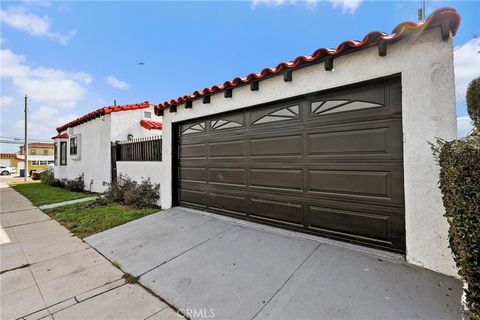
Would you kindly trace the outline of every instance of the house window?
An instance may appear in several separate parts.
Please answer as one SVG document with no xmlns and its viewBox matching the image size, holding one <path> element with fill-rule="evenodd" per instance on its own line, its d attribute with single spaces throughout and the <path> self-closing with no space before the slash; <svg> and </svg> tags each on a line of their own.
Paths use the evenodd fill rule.
<svg viewBox="0 0 480 320">
<path fill-rule="evenodd" d="M 311 112 L 316 115 L 320 115 L 336 113 L 352 111 L 373 108 L 383 107 L 383 105 L 376 103 L 362 101 L 348 100 L 338 100 L 332 99 L 334 100 L 324 100 L 313 102 L 311 105 Z"/>
<path fill-rule="evenodd" d="M 65 141 L 61 141 L 60 144 L 60 165 L 67 165 L 67 142 Z"/>
<path fill-rule="evenodd" d="M 30 155 L 36 155 L 36 149 L 31 149 L 30 151 Z"/>
<path fill-rule="evenodd" d="M 57 165 L 58 161 L 58 154 L 57 147 L 58 145 L 56 141 L 54 144 L 54 164 Z"/>
<path fill-rule="evenodd" d="M 77 155 L 78 142 L 78 138 L 77 137 L 73 137 L 71 138 L 70 139 L 70 155 Z"/>
<path fill-rule="evenodd" d="M 48 155 L 49 154 L 49 150 L 48 149 L 44 149 L 44 155 Z"/>
<path fill-rule="evenodd" d="M 204 133 L 205 131 L 205 122 L 199 122 L 192 125 L 188 125 L 186 128 L 182 128 L 183 130 L 181 134 L 181 135 L 192 134 Z"/>
<path fill-rule="evenodd" d="M 290 106 L 280 109 L 276 108 L 272 111 L 256 119 L 252 123 L 253 125 L 257 125 L 283 121 L 290 120 L 299 119 L 299 105 Z"/>
<path fill-rule="evenodd" d="M 36 160 L 32 161 L 32 165 L 34 165 L 35 166 L 40 164 L 39 161 L 34 161 Z"/>
<path fill-rule="evenodd" d="M 147 118 L 151 118 L 151 112 L 147 111 L 144 112 L 144 117 Z"/>
</svg>

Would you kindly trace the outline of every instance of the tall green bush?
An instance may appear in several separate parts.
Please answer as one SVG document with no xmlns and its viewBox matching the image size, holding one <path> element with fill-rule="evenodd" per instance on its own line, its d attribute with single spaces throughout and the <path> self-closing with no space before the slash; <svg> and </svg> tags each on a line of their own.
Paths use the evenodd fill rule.
<svg viewBox="0 0 480 320">
<path fill-rule="evenodd" d="M 467 306 L 473 315 L 471 319 L 480 320 L 480 136 L 474 135 L 463 139 L 451 141 L 437 140 L 437 144 L 432 146 L 433 151 L 440 165 L 440 179 L 439 183 L 442 194 L 443 202 L 446 211 L 445 215 L 450 226 L 449 231 L 449 243 L 459 272 L 469 287 L 465 290 Z M 466 96 L 468 112 L 477 130 L 480 128 L 480 77 L 470 82 Z"/>
<path fill-rule="evenodd" d="M 443 201 L 446 211 L 445 215 L 450 226 L 449 231 L 449 240 L 454 259 L 461 275 L 469 286 L 466 292 L 466 302 L 471 312 L 475 315 L 480 316 L 480 138 L 474 137 L 460 140 L 449 141 L 439 140 L 434 150 L 440 165 L 440 186 L 443 196 Z"/>
</svg>

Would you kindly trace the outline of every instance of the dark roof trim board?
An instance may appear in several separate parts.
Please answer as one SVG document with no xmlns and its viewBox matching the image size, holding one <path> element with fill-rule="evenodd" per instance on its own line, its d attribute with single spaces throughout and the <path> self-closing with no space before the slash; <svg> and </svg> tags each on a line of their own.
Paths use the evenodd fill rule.
<svg viewBox="0 0 480 320">
<path fill-rule="evenodd" d="M 57 132 L 61 132 L 65 130 L 70 127 L 73 127 L 91 120 L 104 115 L 116 112 L 133 110 L 142 109 L 150 107 L 149 101 L 146 101 L 141 103 L 124 105 L 104 107 L 96 110 L 65 124 L 61 126 L 56 128 Z"/>
<path fill-rule="evenodd" d="M 300 56 L 289 62 L 283 62 L 272 68 L 266 68 L 258 73 L 252 73 L 242 78 L 238 77 L 232 80 L 198 91 L 194 91 L 191 95 L 187 95 L 161 103 L 155 106 L 155 113 L 159 116 L 161 110 L 216 93 L 262 80 L 285 72 L 312 65 L 326 60 L 334 58 L 363 49 L 378 45 L 379 47 L 379 54 L 382 56 L 386 54 L 386 45 L 394 43 L 410 36 L 435 27 L 441 27 L 442 35 L 442 39 L 447 40 L 451 33 L 454 37 L 458 29 L 460 22 L 460 17 L 454 8 L 443 8 L 437 10 L 430 15 L 424 23 L 404 22 L 397 25 L 392 31 L 391 35 L 385 33 L 376 31 L 368 33 L 361 41 L 344 41 L 335 49 L 323 48 L 319 48 L 310 55 L 306 56 Z M 291 82 L 291 73 L 286 79 Z"/>
</svg>

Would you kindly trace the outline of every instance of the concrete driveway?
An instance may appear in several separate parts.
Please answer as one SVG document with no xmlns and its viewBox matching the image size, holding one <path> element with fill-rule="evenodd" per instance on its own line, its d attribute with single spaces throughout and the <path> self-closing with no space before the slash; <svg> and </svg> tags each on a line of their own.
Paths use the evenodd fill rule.
<svg viewBox="0 0 480 320">
<path fill-rule="evenodd" d="M 85 240 L 110 260 L 118 262 L 124 271 L 140 277 L 140 283 L 192 318 L 241 319 L 461 319 L 461 305 L 462 285 L 460 281 L 440 274 L 406 264 L 399 256 L 357 246 L 348 245 L 324 239 L 202 213 L 177 207 L 132 222 L 90 237 Z"/>
</svg>

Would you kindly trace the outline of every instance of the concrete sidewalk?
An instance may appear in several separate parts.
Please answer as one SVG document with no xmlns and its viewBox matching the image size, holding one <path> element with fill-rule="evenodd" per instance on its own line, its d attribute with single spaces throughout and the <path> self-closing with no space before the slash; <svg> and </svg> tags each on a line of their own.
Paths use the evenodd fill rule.
<svg viewBox="0 0 480 320">
<path fill-rule="evenodd" d="M 206 214 L 193 210 L 175 207 L 89 237 L 85 240 L 113 261 L 118 261 L 125 271 L 140 277 L 140 282 L 177 308 L 190 311 L 191 318 L 205 318 L 212 309 L 216 319 L 272 319 L 276 320 L 345 319 L 461 319 L 461 308 L 462 283 L 456 279 L 407 264 L 401 256 L 366 248 L 222 217 Z"/>
<path fill-rule="evenodd" d="M 137 284 L 127 284 L 123 278 L 124 273 L 116 268 L 106 259 L 86 243 L 74 236 L 66 229 L 34 206 L 25 198 L 14 190 L 3 185 L 0 189 L 0 307 L 0 319 L 7 319 L 92 319 L 169 319 L 177 319 L 176 313 L 164 303 Z"/>
</svg>

